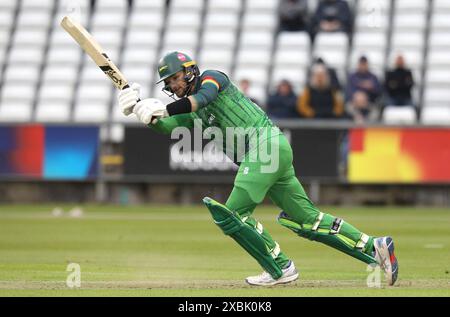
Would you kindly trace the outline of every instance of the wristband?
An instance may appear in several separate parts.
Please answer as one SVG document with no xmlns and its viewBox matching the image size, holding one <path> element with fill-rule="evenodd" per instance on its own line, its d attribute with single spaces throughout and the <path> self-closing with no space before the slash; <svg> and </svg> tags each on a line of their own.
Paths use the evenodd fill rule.
<svg viewBox="0 0 450 317">
<path fill-rule="evenodd" d="M 169 116 L 171 116 L 179 114 L 188 113 L 192 112 L 192 106 L 190 101 L 189 98 L 185 97 L 167 105 L 167 113 L 168 111 Z"/>
</svg>

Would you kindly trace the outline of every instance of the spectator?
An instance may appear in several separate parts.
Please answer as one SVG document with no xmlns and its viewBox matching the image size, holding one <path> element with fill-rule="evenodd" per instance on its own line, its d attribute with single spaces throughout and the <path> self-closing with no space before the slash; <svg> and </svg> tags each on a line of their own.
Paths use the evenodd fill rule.
<svg viewBox="0 0 450 317">
<path fill-rule="evenodd" d="M 258 100 L 252 97 L 250 93 L 250 80 L 246 79 L 241 79 L 239 82 L 239 87 L 242 92 L 247 96 L 248 96 L 251 101 L 261 106 L 258 101 Z"/>
<path fill-rule="evenodd" d="M 412 106 L 413 104 L 411 91 L 414 84 L 413 76 L 411 70 L 405 67 L 405 61 L 403 55 L 397 55 L 395 63 L 395 68 L 391 70 L 386 73 L 385 86 L 387 100 L 386 101 L 386 105 L 406 106 L 408 105 Z"/>
<path fill-rule="evenodd" d="M 303 31 L 307 29 L 308 17 L 308 5 L 307 0 L 281 0 L 279 7 L 279 25 L 280 31 Z"/>
<path fill-rule="evenodd" d="M 353 95 L 352 100 L 348 104 L 347 110 L 350 115 L 355 123 L 359 124 L 372 123 L 378 120 L 379 113 L 377 107 L 371 103 L 366 93 L 362 91 L 356 91 Z"/>
<path fill-rule="evenodd" d="M 370 72 L 368 60 L 365 56 L 361 56 L 359 60 L 356 72 L 350 75 L 348 80 L 346 97 L 347 101 L 353 100 L 353 95 L 358 91 L 362 91 L 368 95 L 368 98 L 371 103 L 375 103 L 381 95 L 381 86 L 378 79 L 374 74 Z"/>
<path fill-rule="evenodd" d="M 353 17 L 349 6 L 347 2 L 343 0 L 322 0 L 319 4 L 315 13 L 312 23 L 311 32 L 313 37 L 319 32 L 344 32 L 348 34 L 352 32 Z"/>
<path fill-rule="evenodd" d="M 319 64 L 313 67 L 309 84 L 307 85 L 298 101 L 297 108 L 302 117 L 309 118 L 319 118 L 323 119 L 330 118 L 341 118 L 344 114 L 344 105 L 342 97 L 338 90 L 332 88 L 328 71 L 324 65 Z"/>
<path fill-rule="evenodd" d="M 295 118 L 299 118 L 298 114 L 296 111 L 296 106 L 297 96 L 293 90 L 291 83 L 287 80 L 282 80 L 277 87 L 276 92 L 268 97 L 267 110 L 268 115 L 272 118 L 280 119 Z"/>
<path fill-rule="evenodd" d="M 323 65 L 327 68 L 330 78 L 332 88 L 337 90 L 341 90 L 341 86 L 335 69 L 327 65 L 325 61 L 320 57 L 319 57 L 314 60 L 314 61 L 311 67 L 309 68 L 307 78 L 310 78 L 311 74 L 311 70 L 314 65 Z"/>
</svg>

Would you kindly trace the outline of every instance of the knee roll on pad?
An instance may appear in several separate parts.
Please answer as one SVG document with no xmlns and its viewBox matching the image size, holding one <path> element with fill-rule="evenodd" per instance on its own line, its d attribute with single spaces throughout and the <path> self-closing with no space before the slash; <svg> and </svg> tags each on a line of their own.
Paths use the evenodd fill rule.
<svg viewBox="0 0 450 317">
<path fill-rule="evenodd" d="M 259 222 L 255 226 L 249 223 L 245 222 L 246 218 L 242 219 L 239 215 L 229 210 L 226 206 L 219 203 L 210 198 L 207 197 L 202 200 L 209 210 L 213 218 L 216 225 L 221 228 L 225 235 L 229 235 L 231 237 L 249 253 L 273 278 L 277 279 L 282 276 L 282 271 L 280 266 L 276 263 L 275 259 L 280 251 L 278 244 L 276 246 L 273 250 L 269 250 L 261 234 L 263 229 Z"/>
<path fill-rule="evenodd" d="M 324 213 L 320 212 L 318 216 L 313 224 L 300 224 L 296 222 L 285 212 L 281 212 L 277 219 L 279 223 L 293 231 L 300 236 L 313 241 L 317 241 L 323 243 L 362 261 L 368 264 L 377 263 L 374 257 L 364 253 L 364 249 L 370 238 L 367 234 L 361 234 L 360 238 L 356 241 L 340 233 L 343 226 L 345 225 L 343 220 Z"/>
</svg>

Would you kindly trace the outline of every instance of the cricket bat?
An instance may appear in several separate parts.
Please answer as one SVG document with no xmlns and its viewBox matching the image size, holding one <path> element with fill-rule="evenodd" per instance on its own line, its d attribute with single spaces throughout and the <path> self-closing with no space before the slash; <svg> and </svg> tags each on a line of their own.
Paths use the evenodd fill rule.
<svg viewBox="0 0 450 317">
<path fill-rule="evenodd" d="M 110 59 L 93 37 L 84 27 L 66 15 L 61 21 L 61 25 L 72 37 L 79 45 L 111 80 L 116 87 L 121 90 L 129 87 L 127 80 L 114 63 Z"/>
</svg>

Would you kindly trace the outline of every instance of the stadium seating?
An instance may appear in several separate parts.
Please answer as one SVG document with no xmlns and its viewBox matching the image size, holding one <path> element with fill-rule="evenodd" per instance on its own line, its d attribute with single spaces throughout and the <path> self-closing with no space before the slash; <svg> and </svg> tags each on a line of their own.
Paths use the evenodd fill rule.
<svg viewBox="0 0 450 317">
<path fill-rule="evenodd" d="M 417 113 L 414 107 L 410 106 L 401 106 L 403 107 L 395 106 L 387 106 L 383 112 L 383 122 L 386 124 L 392 124 L 396 125 L 403 124 L 415 124 L 417 121 Z"/>
<path fill-rule="evenodd" d="M 447 106 L 443 106 L 427 105 L 422 111 L 421 117 L 421 121 L 423 124 L 430 125 L 450 125 L 450 108 L 447 104 Z"/>
<path fill-rule="evenodd" d="M 439 110 L 450 108 L 449 95 L 446 90 L 450 83 L 450 41 L 448 35 L 450 31 L 450 3 L 445 0 L 376 0 L 353 0 L 348 2 L 355 13 L 354 33 L 350 36 L 338 33 L 319 33 L 313 44 L 307 32 L 278 32 L 277 0 L 237 0 L 217 1 L 195 0 L 171 0 L 168 5 L 166 0 L 95 0 L 81 0 L 76 1 L 24 0 L 20 1 L 1 1 L 0 8 L 0 121 L 116 122 L 114 136 L 120 138 L 122 125 L 132 121 L 120 113 L 117 104 L 116 92 L 100 71 L 58 25 L 64 15 L 70 14 L 89 29 L 131 82 L 140 82 L 143 95 L 161 98 L 168 103 L 171 99 L 161 92 L 161 85 L 155 87 L 157 62 L 164 53 L 173 50 L 184 51 L 197 59 L 202 69 L 217 69 L 226 72 L 236 82 L 242 79 L 250 79 L 252 94 L 264 103 L 268 91 L 272 89 L 283 79 L 289 79 L 298 94 L 307 81 L 306 74 L 313 57 L 321 57 L 337 70 L 341 81 L 345 83 L 347 73 L 353 70 L 360 55 L 367 55 L 373 72 L 383 79 L 384 71 L 391 66 L 396 55 L 404 54 L 408 66 L 412 68 L 417 85 L 414 91 L 415 102 L 423 108 L 421 123 L 435 122 L 433 115 Z M 417 118 L 403 108 L 389 109 L 384 116 L 385 122 L 417 122 Z M 318 0 L 309 0 L 309 9 L 312 15 L 317 5 Z"/>
<path fill-rule="evenodd" d="M 228 12 L 226 11 L 237 13 L 242 9 L 242 2 L 244 1 L 236 0 L 228 0 L 226 1 L 208 1 L 208 6 L 207 10 L 209 11 L 224 12 Z"/>
</svg>

